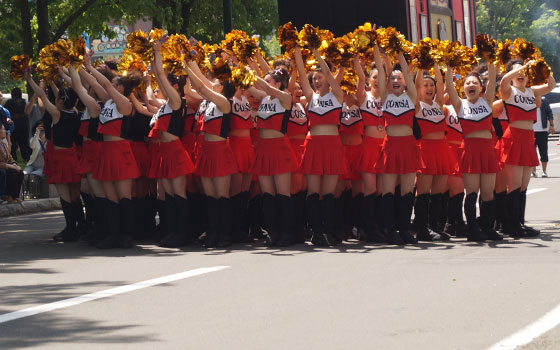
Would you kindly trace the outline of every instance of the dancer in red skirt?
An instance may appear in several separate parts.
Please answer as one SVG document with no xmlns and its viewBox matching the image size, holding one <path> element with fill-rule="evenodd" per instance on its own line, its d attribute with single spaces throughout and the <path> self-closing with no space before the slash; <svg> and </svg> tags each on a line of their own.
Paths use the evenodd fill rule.
<svg viewBox="0 0 560 350">
<path fill-rule="evenodd" d="M 236 160 L 227 141 L 231 116 L 231 100 L 236 91 L 232 83 L 228 81 L 215 84 L 210 88 L 203 82 L 204 78 L 195 63 L 191 61 L 187 67 L 188 74 L 194 89 L 209 102 L 205 111 L 203 125 L 201 130 L 204 134 L 204 139 L 197 156 L 195 173 L 201 176 L 203 189 L 207 197 L 206 202 L 208 221 L 207 235 L 203 243 L 205 247 L 225 247 L 231 245 L 232 241 L 231 236 L 232 208 L 230 200 L 230 191 L 231 175 L 238 172 Z"/>
<path fill-rule="evenodd" d="M 78 100 L 78 96 L 72 88 L 59 88 L 55 104 L 50 102 L 43 89 L 39 87 L 27 71 L 25 78 L 29 85 L 41 100 L 52 118 L 52 138 L 53 148 L 50 159 L 48 183 L 55 184 L 59 195 L 67 227 L 61 233 L 60 238 L 64 243 L 78 240 L 77 223 L 78 210 L 82 210 L 81 201 L 79 201 L 81 176 L 77 173 L 78 165 L 78 158 L 73 143 L 80 126 L 80 119 L 74 108 Z M 53 239 L 58 240 L 57 235 Z"/>
<path fill-rule="evenodd" d="M 482 81 L 477 73 L 473 72 L 466 76 L 464 82 L 465 99 L 460 98 L 453 83 L 453 70 L 449 67 L 446 73 L 446 84 L 451 103 L 456 111 L 462 128 L 464 139 L 461 149 L 460 168 L 465 186 L 466 194 L 464 209 L 468 227 L 467 239 L 471 241 L 502 240 L 502 236 L 493 230 L 494 218 L 494 205 L 493 196 L 496 173 L 499 169 L 491 133 L 493 120 L 491 106 L 495 98 L 496 70 L 494 64 L 489 64 L 489 79 L 485 92 Z M 482 200 L 480 205 L 481 221 L 481 227 L 479 227 L 476 216 L 476 205 L 479 190 Z"/>
<path fill-rule="evenodd" d="M 509 122 L 509 126 L 502 139 L 503 145 L 501 160 L 504 164 L 504 170 L 507 175 L 507 221 L 503 231 L 513 237 L 534 236 L 538 235 L 539 231 L 524 225 L 526 201 L 526 193 L 532 168 L 539 164 L 534 143 L 534 133 L 532 133 L 532 124 L 536 122 L 536 108 L 540 107 L 541 96 L 549 92 L 554 88 L 556 83 L 552 75 L 550 75 L 546 84 L 539 86 L 527 87 L 528 80 L 524 72 L 530 62 L 524 65 L 521 60 L 512 60 L 507 65 L 507 71 L 500 84 L 500 93 L 504 103 Z"/>
<path fill-rule="evenodd" d="M 415 107 L 417 99 L 417 92 L 411 75 L 408 69 L 408 65 L 403 55 L 399 53 L 398 58 L 401 65 L 394 66 L 390 76 L 388 85 L 381 83 L 379 85 L 381 101 L 383 102 L 383 113 L 387 133 L 379 160 L 376 167 L 376 171 L 381 172 L 383 184 L 382 210 L 385 223 L 384 232 L 390 244 L 417 243 L 416 239 L 409 229 L 414 200 L 413 189 L 416 172 L 421 169 L 421 163 L 419 151 L 413 133 L 413 122 Z M 400 198 L 397 215 L 397 223 L 395 223 L 395 189 L 400 180 Z M 379 50 L 376 44 L 374 51 L 376 66 L 383 67 Z M 379 81 L 384 82 L 386 78 L 384 70 L 378 68 Z"/>
<path fill-rule="evenodd" d="M 420 137 L 420 152 L 422 165 L 417 175 L 416 186 L 417 191 L 414 208 L 417 239 L 424 241 L 449 240 L 449 236 L 442 232 L 443 227 L 439 228 L 440 218 L 443 211 L 442 195 L 447 185 L 448 176 L 452 173 L 454 164 L 445 138 L 446 126 L 445 116 L 442 107 L 444 99 L 444 84 L 440 69 L 434 65 L 435 79 L 422 69 L 418 69 L 415 82 L 418 95 L 415 117 L 415 127 Z"/>
<path fill-rule="evenodd" d="M 383 141 L 386 136 L 385 123 L 383 116 L 382 103 L 380 95 L 379 84 L 386 84 L 386 81 L 380 82 L 379 77 L 379 69 L 386 71 L 392 68 L 389 62 L 385 62 L 386 64 L 378 69 L 375 65 L 371 70 L 368 80 L 369 91 L 366 91 L 365 85 L 366 77 L 361 65 L 355 67 L 358 76 L 357 97 L 360 108 L 364 126 L 364 135 L 362 145 L 362 150 L 359 168 L 361 172 L 364 189 L 364 194 L 363 205 L 361 210 L 364 223 L 365 239 L 367 241 L 377 243 L 386 243 L 388 240 L 380 228 L 381 222 L 381 214 L 380 205 L 382 190 L 382 176 L 378 176 L 376 168 L 381 152 Z"/>
<path fill-rule="evenodd" d="M 291 114 L 292 104 L 292 95 L 287 91 L 289 75 L 285 69 L 277 69 L 267 73 L 263 79 L 257 77 L 256 86 L 249 90 L 252 95 L 261 100 L 257 116 L 257 128 L 259 132 L 259 139 L 257 143 L 253 171 L 259 178 L 259 182 L 262 193 L 262 205 L 264 227 L 267 232 L 267 246 L 287 246 L 294 243 L 293 230 L 293 204 L 290 194 L 290 185 L 291 173 L 296 170 L 298 166 L 289 141 L 285 135 Z"/>
<path fill-rule="evenodd" d="M 311 134 L 307 136 L 300 171 L 307 175 L 308 193 L 307 200 L 308 218 L 313 232 L 312 243 L 319 246 L 332 246 L 337 243 L 334 237 L 335 223 L 335 205 L 334 194 L 339 176 L 347 172 L 344 157 L 344 152 L 338 130 L 344 93 L 333 76 L 328 66 L 317 50 L 312 51 L 321 68 L 313 72 L 313 83 L 315 91 L 311 88 L 304 66 L 300 47 L 295 48 L 295 57 L 301 84 L 305 96 L 309 104 L 307 115 Z"/>
<path fill-rule="evenodd" d="M 186 194 L 186 175 L 194 172 L 194 166 L 180 139 L 184 130 L 186 101 L 183 97 L 186 82 L 184 77 L 178 77 L 171 75 L 166 75 L 163 69 L 161 57 L 161 43 L 157 40 L 154 46 L 154 53 L 155 59 L 151 65 L 159 82 L 159 86 L 167 100 L 154 117 L 156 121 L 150 134 L 157 133 L 160 141 L 159 150 L 159 162 L 156 167 L 150 169 L 150 177 L 161 179 L 162 184 L 165 191 L 165 199 L 167 222 L 167 235 L 162 240 L 159 245 L 163 247 L 178 247 L 190 244 L 193 238 L 188 225 L 188 210 Z"/>
<path fill-rule="evenodd" d="M 130 118 L 134 112 L 132 104 L 128 97 L 132 92 L 133 88 L 139 84 L 139 79 L 128 77 L 116 77 L 111 81 L 104 75 L 91 65 L 91 58 L 87 54 L 84 58 L 85 66 L 105 91 L 105 95 L 97 94 L 104 105 L 99 115 L 99 121 L 98 132 L 103 134 L 103 143 L 97 168 L 92 177 L 102 182 L 103 188 L 108 201 L 103 214 L 107 223 L 106 237 L 95 246 L 100 249 L 113 248 L 126 248 L 131 247 L 132 235 L 134 224 L 134 208 L 132 202 L 132 181 L 140 175 L 128 139 L 129 126 Z"/>
</svg>

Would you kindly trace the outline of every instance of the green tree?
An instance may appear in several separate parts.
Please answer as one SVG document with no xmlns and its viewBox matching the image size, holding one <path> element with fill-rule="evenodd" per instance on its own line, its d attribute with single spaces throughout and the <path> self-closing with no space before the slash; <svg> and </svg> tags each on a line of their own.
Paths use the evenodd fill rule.
<svg viewBox="0 0 560 350">
<path fill-rule="evenodd" d="M 478 32 L 490 35 L 498 40 L 513 39 L 520 37 L 533 42 L 539 47 L 548 63 L 557 77 L 560 76 L 560 61 L 559 57 L 560 39 L 560 3 L 556 0 L 476 0 Z"/>
</svg>

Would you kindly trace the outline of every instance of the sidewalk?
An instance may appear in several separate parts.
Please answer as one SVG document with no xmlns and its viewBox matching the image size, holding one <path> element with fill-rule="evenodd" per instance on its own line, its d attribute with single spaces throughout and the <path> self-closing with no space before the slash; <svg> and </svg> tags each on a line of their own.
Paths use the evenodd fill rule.
<svg viewBox="0 0 560 350">
<path fill-rule="evenodd" d="M 61 206 L 59 198 L 46 198 L 42 199 L 33 199 L 25 200 L 18 204 L 0 204 L 0 218 L 5 217 L 28 214 L 47 211 L 52 210 L 56 210 L 61 209 Z"/>
</svg>

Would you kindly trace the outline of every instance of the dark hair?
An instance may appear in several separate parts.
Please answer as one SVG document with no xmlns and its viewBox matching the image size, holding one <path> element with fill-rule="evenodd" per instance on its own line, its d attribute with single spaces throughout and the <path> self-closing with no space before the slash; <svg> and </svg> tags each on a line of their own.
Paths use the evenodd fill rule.
<svg viewBox="0 0 560 350">
<path fill-rule="evenodd" d="M 283 90 L 287 88 L 289 81 L 289 75 L 288 71 L 282 68 L 278 69 L 276 69 L 267 73 L 267 75 L 271 76 L 271 78 L 273 78 L 275 82 L 279 82 L 281 83 L 280 90 Z"/>
<path fill-rule="evenodd" d="M 124 88 L 123 95 L 127 97 L 132 93 L 133 89 L 139 85 L 141 81 L 140 79 L 132 76 L 119 76 L 116 81 L 117 85 L 122 85 Z"/>
<path fill-rule="evenodd" d="M 434 85 L 437 85 L 437 83 L 436 79 L 427 72 L 424 72 L 422 78 L 423 79 L 429 79 L 433 81 Z M 413 81 L 416 82 L 416 79 L 417 75 L 415 74 L 413 78 Z"/>
<path fill-rule="evenodd" d="M 287 67 L 290 67 L 290 63 L 288 59 L 279 59 L 281 58 L 274 60 L 272 65 L 273 69 L 277 69 L 278 66 L 283 65 Z"/>
<path fill-rule="evenodd" d="M 116 61 L 112 60 L 105 60 L 105 65 L 108 69 L 116 71 L 118 70 L 118 65 Z"/>
<path fill-rule="evenodd" d="M 73 108 L 76 104 L 78 97 L 77 93 L 71 88 L 61 87 L 63 88 L 59 88 L 58 95 L 58 99 L 62 101 L 63 101 L 63 105 L 65 109 L 69 109 Z"/>
<path fill-rule="evenodd" d="M 39 120 L 35 122 L 32 127 L 32 134 L 35 134 L 36 130 L 38 126 L 43 124 L 43 121 L 41 120 Z"/>
<path fill-rule="evenodd" d="M 15 100 L 19 100 L 22 99 L 22 90 L 20 88 L 16 87 L 14 87 L 11 91 L 11 98 Z"/>
<path fill-rule="evenodd" d="M 332 72 L 332 65 L 329 61 L 325 61 L 325 62 L 327 65 L 330 71 Z M 322 73 L 323 71 L 321 67 L 320 66 L 316 66 L 318 67 L 313 71 L 316 72 L 320 72 Z"/>
<path fill-rule="evenodd" d="M 100 68 L 96 70 L 104 76 L 110 81 L 111 81 L 114 79 L 115 75 L 110 69 L 104 68 Z"/>
<path fill-rule="evenodd" d="M 488 64 L 487 62 L 483 62 L 479 64 L 478 65 L 478 66 L 473 69 L 473 71 L 479 73 L 477 74 L 483 75 L 488 72 Z"/>
<path fill-rule="evenodd" d="M 500 83 L 503 78 L 504 74 L 501 73 L 496 75 L 496 85 L 495 89 L 496 93 L 499 91 Z"/>
<path fill-rule="evenodd" d="M 506 72 L 510 72 L 515 64 L 524 65 L 524 61 L 518 58 L 517 58 L 510 60 L 506 65 Z"/>
<path fill-rule="evenodd" d="M 400 64 L 401 63 L 396 63 L 393 67 L 392 71 L 401 71 L 402 73 L 402 68 Z"/>
<path fill-rule="evenodd" d="M 463 85 L 465 81 L 466 83 L 466 79 L 472 76 L 473 77 L 477 78 L 478 82 L 479 81 L 483 94 L 486 90 L 486 87 L 479 73 L 475 71 L 473 71 L 466 75 L 463 83 Z"/>
<path fill-rule="evenodd" d="M 181 75 L 182 76 L 177 76 L 169 73 L 167 77 L 171 85 L 173 85 L 177 84 L 178 86 L 178 91 L 180 96 L 183 97 L 184 95 L 184 88 L 186 84 L 186 80 L 185 76 Z"/>
<path fill-rule="evenodd" d="M 235 95 L 236 89 L 232 82 L 230 81 L 221 81 L 220 84 L 223 88 L 222 93 L 227 99 L 231 99 Z"/>
<path fill-rule="evenodd" d="M 56 97 L 53 90 L 50 85 L 47 88 L 47 97 L 50 102 L 54 104 L 56 99 Z"/>
</svg>

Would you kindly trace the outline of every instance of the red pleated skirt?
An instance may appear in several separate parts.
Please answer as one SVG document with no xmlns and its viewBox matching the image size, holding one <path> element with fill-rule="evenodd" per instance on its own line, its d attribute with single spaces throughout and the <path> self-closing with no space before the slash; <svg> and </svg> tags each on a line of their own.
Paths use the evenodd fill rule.
<svg viewBox="0 0 560 350">
<path fill-rule="evenodd" d="M 79 163 L 76 151 L 74 148 L 57 149 L 53 149 L 50 155 L 49 166 L 49 171 L 47 179 L 47 183 L 51 184 L 70 183 L 75 183 L 80 182 L 82 176 L 77 172 Z"/>
<path fill-rule="evenodd" d="M 450 155 L 453 166 L 451 175 L 459 177 L 462 177 L 462 174 L 460 170 L 459 159 L 460 145 L 455 143 L 448 143 L 449 155 Z"/>
<path fill-rule="evenodd" d="M 304 149 L 300 170 L 301 174 L 318 175 L 342 175 L 347 173 L 347 170 L 343 147 L 339 135 L 308 135 L 305 140 Z"/>
<path fill-rule="evenodd" d="M 499 171 L 498 161 L 492 139 L 478 138 L 465 138 L 459 150 L 459 164 L 461 173 L 471 173 L 478 174 L 495 173 Z"/>
<path fill-rule="evenodd" d="M 152 178 L 161 178 L 170 179 L 185 175 L 191 174 L 194 170 L 194 166 L 188 154 L 180 140 L 177 139 L 169 142 L 160 142 L 158 151 L 159 155 L 155 164 L 154 163 L 150 164 L 149 177 Z"/>
<path fill-rule="evenodd" d="M 47 143 L 45 151 L 43 154 L 44 159 L 43 174 L 47 176 L 49 175 L 50 171 L 50 162 L 53 156 L 52 155 L 54 151 L 54 147 L 50 139 Z"/>
<path fill-rule="evenodd" d="M 134 179 L 140 176 L 138 168 L 128 140 L 120 140 L 116 141 L 106 141 L 102 142 L 101 152 L 97 168 L 93 174 L 94 178 L 100 181 L 119 181 L 127 179 Z"/>
<path fill-rule="evenodd" d="M 85 175 L 89 173 L 94 173 L 98 165 L 102 145 L 102 141 L 84 140 L 82 147 L 82 153 L 79 159 L 78 173 Z"/>
<path fill-rule="evenodd" d="M 421 157 L 421 168 L 418 173 L 429 175 L 451 175 L 454 170 L 454 161 L 452 156 L 450 153 L 447 140 L 443 139 L 431 140 L 433 139 L 421 139 L 419 148 Z"/>
<path fill-rule="evenodd" d="M 238 172 L 237 164 L 232 151 L 227 141 L 226 140 L 220 141 L 211 141 L 203 140 L 199 148 L 199 152 L 196 161 L 195 172 L 198 176 L 212 178 L 230 175 Z"/>
<path fill-rule="evenodd" d="M 293 153 L 294 153 L 298 167 L 298 169 L 300 165 L 302 160 L 305 147 L 305 138 L 289 138 L 289 141 L 291 145 Z"/>
<path fill-rule="evenodd" d="M 505 164 L 521 166 L 529 166 L 533 167 L 539 165 L 539 162 L 535 145 L 534 130 L 527 130 L 516 128 L 509 126 L 505 132 L 501 140 L 501 144 L 502 142 L 500 161 Z"/>
<path fill-rule="evenodd" d="M 191 160 L 194 162 L 196 157 L 195 156 L 195 151 L 197 140 L 197 134 L 190 132 L 189 132 L 182 134 L 181 141 Z"/>
<path fill-rule="evenodd" d="M 362 145 L 362 152 L 360 162 L 360 169 L 362 172 L 373 173 L 377 173 L 377 164 L 380 158 L 381 153 L 384 139 L 382 138 L 376 138 L 364 135 Z"/>
<path fill-rule="evenodd" d="M 409 136 L 386 136 L 383 143 L 381 154 L 376 167 L 377 173 L 398 174 L 416 173 L 422 167 L 419 150 L 415 137 L 411 135 Z"/>
<path fill-rule="evenodd" d="M 361 169 L 362 151 L 363 149 L 361 144 L 357 145 L 343 145 L 344 149 L 347 170 L 347 173 L 341 176 L 341 179 L 356 181 L 361 180 Z"/>
<path fill-rule="evenodd" d="M 295 171 L 298 167 L 298 165 L 290 143 L 287 137 L 280 137 L 278 138 L 260 138 L 256 144 L 255 157 L 252 172 L 257 175 L 268 176 L 282 174 Z"/>
<path fill-rule="evenodd" d="M 150 169 L 151 163 L 151 156 L 149 152 L 148 145 L 144 142 L 133 141 L 129 141 L 138 169 L 140 173 L 140 176 L 144 177 L 148 177 Z"/>
<path fill-rule="evenodd" d="M 253 163 L 255 159 L 255 150 L 252 142 L 251 137 L 230 136 L 228 139 L 229 145 L 235 157 L 237 164 L 238 169 L 240 173 L 250 173 L 253 167 Z"/>
</svg>

